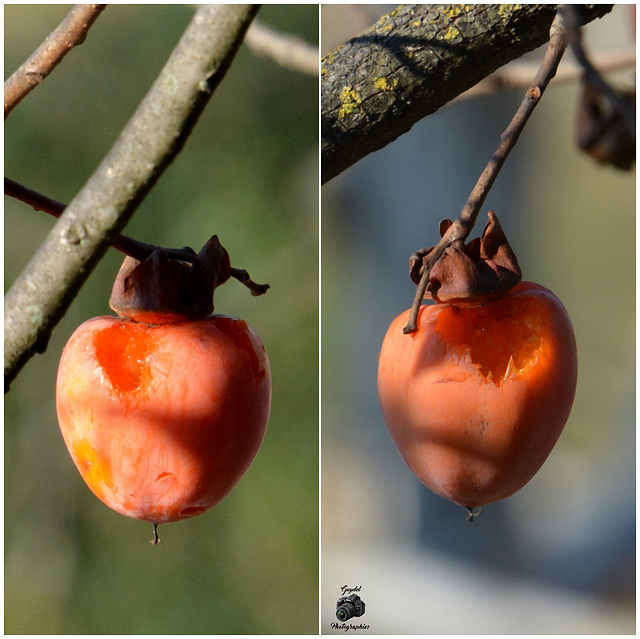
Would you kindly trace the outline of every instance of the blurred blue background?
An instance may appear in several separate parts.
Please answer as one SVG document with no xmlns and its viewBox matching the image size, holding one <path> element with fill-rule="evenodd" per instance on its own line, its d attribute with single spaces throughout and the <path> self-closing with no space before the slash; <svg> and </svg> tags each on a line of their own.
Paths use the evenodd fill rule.
<svg viewBox="0 0 640 639">
<path fill-rule="evenodd" d="M 5 399 L 5 630 L 9 634 L 246 634 L 318 633 L 318 77 L 285 69 L 269 58 L 256 56 L 244 45 L 182 151 L 137 211 L 125 232 L 140 240 L 166 246 L 191 246 L 197 250 L 216 232 L 231 255 L 233 265 L 248 270 L 256 281 L 272 285 L 267 295 L 254 299 L 242 285 L 232 280 L 216 292 L 216 311 L 244 318 L 259 333 L 270 357 L 273 379 L 273 403 L 268 432 L 258 456 L 236 488 L 219 506 L 194 519 L 161 527 L 162 547 L 150 547 L 151 525 L 113 513 L 87 490 L 65 449 L 56 421 L 54 394 L 57 363 L 62 349 L 75 327 L 92 316 L 111 313 L 107 298 L 123 256 L 111 250 L 97 267 L 52 336 L 47 352 L 28 361 Z M 155 79 L 194 13 L 190 5 L 109 5 L 93 26 L 84 44 L 70 53 L 53 73 L 12 112 L 5 126 L 5 175 L 62 202 L 69 202 L 96 168 Z M 5 5 L 5 68 L 7 76 L 21 64 L 66 15 L 72 5 Z M 53 219 L 5 197 L 5 291 L 55 223 Z M 318 45 L 318 5 L 268 5 L 257 14 L 263 24 Z"/>
<path fill-rule="evenodd" d="M 322 188 L 322 630 L 327 633 L 345 633 L 331 628 L 342 586 L 358 587 L 367 613 L 349 622 L 368 624 L 370 634 L 634 634 L 635 618 L 635 175 L 597 166 L 573 144 L 578 87 L 576 82 L 549 87 L 488 197 L 472 237 L 480 235 L 489 208 L 497 213 L 527 278 L 548 287 L 560 297 L 573 320 L 579 351 L 579 382 L 573 411 L 560 441 L 538 475 L 518 494 L 484 508 L 482 517 L 466 523 L 464 510 L 434 494 L 413 477 L 394 447 L 381 416 L 376 393 L 377 356 L 389 322 L 412 304 L 415 289 L 407 273 L 410 253 L 438 241 L 438 220 L 456 217 L 524 95 L 524 89 L 455 102 L 415 125 L 412 130 L 379 152 L 370 155 Z M 376 20 L 388 8 L 378 5 L 332 6 L 322 8 L 322 51 L 323 55 Z M 586 46 L 599 52 L 633 45 L 631 6 L 619 5 L 606 17 L 585 28 Z M 618 82 L 633 83 L 633 69 L 610 76 Z M 541 50 L 525 56 L 528 61 L 540 61 Z"/>
</svg>

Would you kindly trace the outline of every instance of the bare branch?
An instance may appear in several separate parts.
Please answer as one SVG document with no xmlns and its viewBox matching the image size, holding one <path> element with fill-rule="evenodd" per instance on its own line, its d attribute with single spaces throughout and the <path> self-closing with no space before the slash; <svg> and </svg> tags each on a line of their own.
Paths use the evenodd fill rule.
<svg viewBox="0 0 640 639">
<path fill-rule="evenodd" d="M 67 206 L 42 194 L 26 187 L 6 177 L 4 179 L 4 194 L 10 197 L 12 197 L 32 206 L 35 210 L 45 212 L 59 218 L 62 214 Z"/>
<path fill-rule="evenodd" d="M 85 41 L 89 29 L 107 5 L 75 5 L 66 17 L 54 31 L 49 35 L 43 43 L 7 80 L 4 84 L 4 114 L 5 120 L 13 108 L 32 90 L 51 73 L 69 51 L 76 46 L 80 45 Z"/>
<path fill-rule="evenodd" d="M 67 309 L 73 298 L 111 242 L 116 238 L 144 197 L 181 149 L 208 101 L 227 71 L 259 5 L 204 5 L 198 10 L 160 74 L 110 151 L 91 178 L 69 205 L 36 254 L 5 296 L 5 388 L 33 353 L 43 351 L 54 327 Z"/>
<path fill-rule="evenodd" d="M 255 20 L 246 34 L 245 42 L 255 55 L 268 56 L 284 67 L 310 75 L 319 76 L 319 49 L 296 36 L 292 36 L 275 30 Z"/>
<path fill-rule="evenodd" d="M 551 26 L 549 42 L 541 65 L 519 108 L 507 128 L 501 136 L 499 145 L 468 198 L 458 218 L 451 225 L 434 248 L 426 254 L 419 250 L 412 258 L 412 262 L 422 261 L 421 278 L 417 288 L 408 323 L 403 330 L 404 334 L 417 331 L 417 320 L 420 307 L 426 291 L 432 266 L 439 260 L 446 248 L 455 242 L 463 241 L 467 238 L 475 223 L 479 211 L 508 156 L 518 140 L 520 135 L 547 87 L 556 72 L 567 45 L 561 14 L 558 12 Z"/>
<path fill-rule="evenodd" d="M 4 192 L 6 196 L 12 197 L 32 206 L 36 210 L 45 212 L 59 219 L 67 207 L 63 204 L 5 177 L 4 182 Z M 151 255 L 159 246 L 143 242 L 122 234 L 111 243 L 111 247 L 141 262 Z M 252 281 L 246 270 L 231 267 L 231 276 L 238 280 L 249 289 L 253 296 L 263 295 L 270 287 L 266 284 L 258 284 Z M 163 248 L 166 255 L 170 258 L 187 262 L 192 262 L 197 255 L 191 248 L 186 247 L 179 249 Z"/>
<path fill-rule="evenodd" d="M 538 65 L 530 62 L 519 62 L 515 61 L 498 70 L 467 91 L 458 96 L 455 101 L 477 97 L 502 91 L 527 88 L 530 84 L 531 78 L 535 73 Z M 591 57 L 594 66 L 600 74 L 613 72 L 626 69 L 635 69 L 636 61 L 636 47 L 630 47 L 625 49 L 594 53 Z M 554 80 L 554 84 L 574 82 L 582 78 L 584 71 L 581 65 L 565 58 L 559 68 Z"/>
</svg>

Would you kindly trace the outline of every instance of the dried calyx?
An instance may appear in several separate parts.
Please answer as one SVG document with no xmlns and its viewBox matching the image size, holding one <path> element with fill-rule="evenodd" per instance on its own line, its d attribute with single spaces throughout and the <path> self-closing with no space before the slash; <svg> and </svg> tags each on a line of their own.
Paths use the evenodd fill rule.
<svg viewBox="0 0 640 639">
<path fill-rule="evenodd" d="M 146 258 L 140 261 L 129 256 L 125 258 L 114 283 L 109 304 L 120 316 L 143 321 L 157 322 L 159 317 L 195 319 L 205 318 L 213 312 L 213 296 L 215 288 L 229 279 L 231 275 L 230 257 L 215 234 L 197 255 L 192 249 L 184 249 L 189 259 L 185 261 L 171 257 L 165 249 L 158 247 Z"/>
<path fill-rule="evenodd" d="M 499 293 L 508 291 L 521 281 L 522 275 L 515 255 L 494 212 L 488 211 L 489 221 L 485 228 L 481 238 L 477 238 L 465 244 L 461 241 L 457 241 L 447 247 L 438 261 L 433 265 L 424 297 L 440 303 L 457 301 L 477 302 Z M 419 284 L 424 264 L 434 246 L 422 253 L 422 260 L 412 260 L 410 267 L 410 275 L 415 284 Z M 440 233 L 442 237 L 452 223 L 449 219 L 440 222 Z"/>
<path fill-rule="evenodd" d="M 585 78 L 580 99 L 577 117 L 576 142 L 579 148 L 587 153 L 600 164 L 609 164 L 621 170 L 630 171 L 635 163 L 636 143 L 635 118 L 635 104 L 636 100 L 635 89 L 631 89 L 608 94 Z"/>
</svg>

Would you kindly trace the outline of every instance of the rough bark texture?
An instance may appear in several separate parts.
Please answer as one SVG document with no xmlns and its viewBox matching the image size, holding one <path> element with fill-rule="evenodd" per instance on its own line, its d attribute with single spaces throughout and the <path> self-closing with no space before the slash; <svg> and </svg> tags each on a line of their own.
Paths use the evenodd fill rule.
<svg viewBox="0 0 640 639">
<path fill-rule="evenodd" d="M 383 147 L 411 128 L 417 121 L 433 112 L 508 62 L 544 44 L 549 39 L 549 30 L 558 5 L 458 5 L 403 5 L 358 36 L 354 37 L 322 60 L 322 183 L 328 181 L 368 154 Z M 584 23 L 607 14 L 614 5 L 582 5 L 582 18 Z"/>
</svg>

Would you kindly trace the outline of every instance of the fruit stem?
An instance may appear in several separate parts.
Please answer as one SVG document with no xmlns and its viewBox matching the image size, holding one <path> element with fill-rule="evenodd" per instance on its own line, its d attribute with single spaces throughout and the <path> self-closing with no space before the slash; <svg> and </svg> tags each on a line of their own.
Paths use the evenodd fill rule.
<svg viewBox="0 0 640 639">
<path fill-rule="evenodd" d="M 427 288 L 432 267 L 440 258 L 446 249 L 456 241 L 464 241 L 472 230 L 480 210 L 505 161 L 517 142 L 519 137 L 534 109 L 539 102 L 547 86 L 556 73 L 559 64 L 567 45 L 564 24 L 561 11 L 557 11 L 550 29 L 550 37 L 543 60 L 515 115 L 501 136 L 499 144 L 468 198 L 457 220 L 454 221 L 433 249 L 421 249 L 411 256 L 410 265 L 414 266 L 416 260 L 422 262 L 421 275 L 408 321 L 402 331 L 406 334 L 417 331 L 417 321 L 419 310 Z"/>
<path fill-rule="evenodd" d="M 149 542 L 150 544 L 155 546 L 156 545 L 162 544 L 162 542 L 158 535 L 157 528 L 158 524 L 154 523 L 153 524 L 153 535 L 154 535 L 153 539 Z"/>
<path fill-rule="evenodd" d="M 5 195 L 12 197 L 32 206 L 36 210 L 44 212 L 59 218 L 66 209 L 66 205 L 29 188 L 5 176 L 4 181 Z M 141 262 L 152 254 L 158 247 L 152 244 L 146 243 L 124 235 L 120 235 L 110 244 L 113 248 Z M 269 284 L 258 284 L 252 281 L 246 270 L 231 267 L 231 276 L 247 287 L 253 296 L 263 295 L 269 288 Z M 179 249 L 168 248 L 163 250 L 169 258 L 191 263 L 197 255 L 190 247 Z"/>
<path fill-rule="evenodd" d="M 468 514 L 466 518 L 466 520 L 470 522 L 474 521 L 476 517 L 480 516 L 482 514 L 482 510 L 481 506 L 476 512 L 474 512 L 472 507 L 466 507 Z"/>
</svg>

